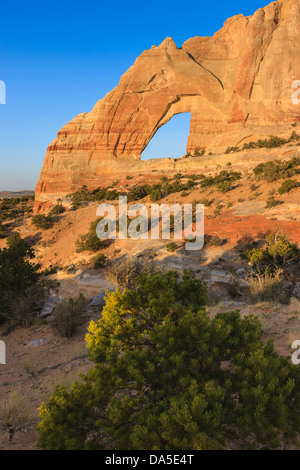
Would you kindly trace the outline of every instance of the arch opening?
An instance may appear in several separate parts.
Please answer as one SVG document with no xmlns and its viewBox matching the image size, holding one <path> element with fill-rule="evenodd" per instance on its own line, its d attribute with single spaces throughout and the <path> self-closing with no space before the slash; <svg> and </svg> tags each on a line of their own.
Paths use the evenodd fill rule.
<svg viewBox="0 0 300 470">
<path fill-rule="evenodd" d="M 179 158 L 186 154 L 187 143 L 190 132 L 191 112 L 185 112 L 183 113 L 175 114 L 167 123 L 161 126 L 152 138 L 144 150 L 141 155 L 141 160 L 157 159 L 162 158 Z"/>
</svg>

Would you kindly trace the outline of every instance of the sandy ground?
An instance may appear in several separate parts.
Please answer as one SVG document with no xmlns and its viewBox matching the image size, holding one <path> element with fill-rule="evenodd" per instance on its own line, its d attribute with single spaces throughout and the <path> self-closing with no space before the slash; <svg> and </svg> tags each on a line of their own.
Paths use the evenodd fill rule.
<svg viewBox="0 0 300 470">
<path fill-rule="evenodd" d="M 249 152 L 249 158 L 238 159 L 238 155 L 227 155 L 219 159 L 219 163 L 197 171 L 193 170 L 189 172 L 212 174 L 226 167 L 227 161 L 232 161 L 231 170 L 242 171 L 243 177 L 232 191 L 222 195 L 215 189 L 202 189 L 197 187 L 184 196 L 172 194 L 158 202 L 171 204 L 178 202 L 185 203 L 200 202 L 205 198 L 211 200 L 211 205 L 205 208 L 205 235 L 217 235 L 226 241 L 221 247 L 204 248 L 196 252 L 187 252 L 181 249 L 183 245 L 180 241 L 176 253 L 169 253 L 166 249 L 167 240 L 117 240 L 102 252 L 109 258 L 123 257 L 154 262 L 166 269 L 176 269 L 193 268 L 199 278 L 208 279 L 212 270 L 220 267 L 226 270 L 246 267 L 239 256 L 239 250 L 247 241 L 264 239 L 265 235 L 279 229 L 300 246 L 300 206 L 299 201 L 300 187 L 280 197 L 276 192 L 282 181 L 271 183 L 255 181 L 249 169 L 262 161 L 274 158 L 274 151 L 261 151 L 260 159 L 254 151 Z M 0 398 L 5 401 L 11 391 L 18 390 L 25 399 L 31 414 L 31 427 L 16 435 L 11 446 L 7 445 L 7 436 L 0 430 L 0 449 L 36 449 L 37 435 L 36 427 L 38 406 L 50 396 L 57 382 L 69 386 L 81 372 L 85 372 L 92 366 L 87 358 L 84 338 L 87 324 L 75 338 L 66 340 L 56 336 L 48 324 L 39 324 L 27 329 L 19 328 L 2 338 L 3 331 L 0 327 L 0 337 L 5 340 L 7 351 L 7 365 L 0 365 Z M 88 298 L 115 287 L 114 283 L 107 279 L 105 269 L 92 269 L 92 258 L 96 255 L 88 252 L 77 253 L 75 243 L 79 236 L 87 232 L 91 222 L 95 220 L 97 204 L 92 203 L 75 211 L 68 211 L 57 217 L 52 228 L 44 231 L 35 229 L 31 222 L 31 217 L 8 221 L 7 226 L 10 231 L 16 230 L 35 247 L 36 259 L 44 269 L 55 265 L 57 272 L 48 277 L 60 281 L 60 287 L 57 295 L 64 298 L 75 297 L 81 292 Z M 265 338 L 273 337 L 278 353 L 291 357 L 291 344 L 296 339 L 300 339 L 300 312 L 293 312 L 288 305 L 266 304 L 248 305 L 242 301 L 234 302 L 224 294 L 220 301 L 209 308 L 211 315 L 240 308 L 242 315 L 251 313 L 260 316 L 265 330 Z M 283 203 L 272 209 L 265 209 L 266 202 L 272 193 Z M 296 149 L 280 150 L 280 157 L 289 158 L 295 153 Z M 158 182 L 163 174 L 153 174 L 152 182 Z M 44 340 L 36 348 L 29 344 L 35 340 Z M 6 239 L 0 239 L 0 248 L 6 247 Z M 149 196 L 140 202 L 150 205 Z M 134 179 L 118 184 L 135 184 Z M 257 189 L 251 190 L 250 185 L 255 183 Z M 300 180 L 300 174 L 293 178 Z M 214 213 L 217 207 L 220 214 Z"/>
</svg>

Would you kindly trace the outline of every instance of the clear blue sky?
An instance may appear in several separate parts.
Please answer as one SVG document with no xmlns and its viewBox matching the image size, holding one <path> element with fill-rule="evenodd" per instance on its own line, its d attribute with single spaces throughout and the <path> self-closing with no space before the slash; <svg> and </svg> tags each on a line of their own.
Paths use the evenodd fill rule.
<svg viewBox="0 0 300 470">
<path fill-rule="evenodd" d="M 104 97 L 107 92 L 117 85 L 121 76 L 133 63 L 138 55 L 153 45 L 159 45 L 165 37 L 171 36 L 179 48 L 186 39 L 195 36 L 210 36 L 221 27 L 227 18 L 240 13 L 247 15 L 268 4 L 268 0 L 226 1 L 205 2 L 200 0 L 187 2 L 166 0 L 146 2 L 138 1 L 90 1 L 65 0 L 37 1 L 12 0 L 1 3 L 0 60 L 0 79 L 6 82 L 6 105 L 0 104 L 0 190 L 34 189 L 42 166 L 47 147 L 62 126 L 79 113 L 91 110 L 96 101 Z M 158 132 L 144 153 L 143 158 L 163 156 L 178 156 L 184 154 L 188 132 L 189 115 L 182 115 L 174 118 Z M 163 137 L 163 130 L 166 134 L 160 145 L 158 139 Z M 165 155 L 167 148 L 170 155 Z"/>
</svg>

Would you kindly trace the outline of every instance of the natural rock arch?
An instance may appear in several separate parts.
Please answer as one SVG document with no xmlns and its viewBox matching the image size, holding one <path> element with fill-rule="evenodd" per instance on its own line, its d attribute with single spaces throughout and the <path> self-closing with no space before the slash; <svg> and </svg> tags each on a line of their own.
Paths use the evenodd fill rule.
<svg viewBox="0 0 300 470">
<path fill-rule="evenodd" d="M 300 121 L 299 107 L 292 103 L 292 83 L 300 78 L 300 61 L 294 60 L 297 56 L 300 36 L 300 0 L 279 0 L 259 10 L 249 17 L 238 15 L 226 21 L 223 28 L 212 37 L 195 37 L 188 40 L 179 49 L 171 38 L 166 38 L 160 46 L 144 51 L 121 79 L 119 85 L 96 104 L 91 112 L 80 114 L 60 130 L 56 139 L 49 145 L 36 191 L 35 211 L 85 184 L 92 188 L 114 179 L 117 172 L 130 170 L 141 159 L 141 154 L 157 130 L 175 114 L 181 112 L 191 112 L 191 120 L 187 151 L 205 148 L 207 152 L 222 152 L 229 146 L 235 146 L 246 139 L 254 140 L 277 134 L 279 124 L 281 134 L 290 132 L 290 123 Z"/>
</svg>

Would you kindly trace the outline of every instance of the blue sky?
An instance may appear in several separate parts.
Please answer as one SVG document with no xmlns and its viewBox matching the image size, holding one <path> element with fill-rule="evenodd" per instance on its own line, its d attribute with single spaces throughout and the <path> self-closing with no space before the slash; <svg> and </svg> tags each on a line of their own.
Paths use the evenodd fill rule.
<svg viewBox="0 0 300 470">
<path fill-rule="evenodd" d="M 171 36 L 179 48 L 186 39 L 195 36 L 210 36 L 220 29 L 227 18 L 240 13 L 249 15 L 269 3 L 268 0 L 234 1 L 219 1 L 209 2 L 197 1 L 181 2 L 166 0 L 146 2 L 129 0 L 109 2 L 87 0 L 83 1 L 12 1 L 1 3 L 0 60 L 0 79 L 6 82 L 6 105 L 0 104 L 0 190 L 34 189 L 42 166 L 47 147 L 62 126 L 79 113 L 91 110 L 95 103 L 118 84 L 120 77 L 134 62 L 137 56 L 153 45 L 159 45 L 165 37 Z M 159 130 L 143 154 L 143 158 L 184 155 L 185 151 L 190 116 L 186 114 L 175 117 Z"/>
</svg>

